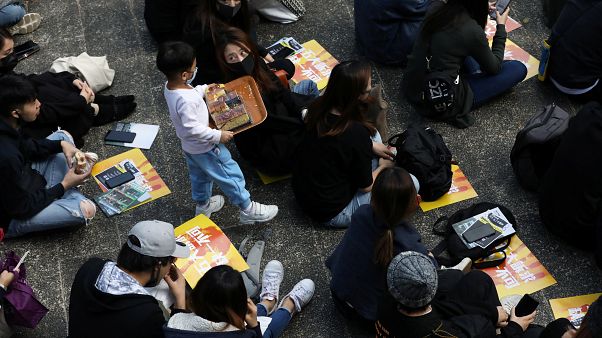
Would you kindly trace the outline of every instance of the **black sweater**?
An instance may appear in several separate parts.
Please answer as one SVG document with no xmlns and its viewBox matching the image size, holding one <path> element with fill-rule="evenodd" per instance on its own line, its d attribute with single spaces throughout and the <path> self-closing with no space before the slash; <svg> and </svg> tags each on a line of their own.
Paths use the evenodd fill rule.
<svg viewBox="0 0 602 338">
<path fill-rule="evenodd" d="M 35 140 L 26 137 L 0 119 L 0 178 L 0 192 L 0 226 L 6 229 L 12 219 L 27 219 L 35 215 L 64 194 L 64 188 L 60 183 L 47 189 L 47 183 L 43 176 L 31 168 L 31 162 L 42 160 L 53 154 L 60 153 L 62 149 L 60 142 L 43 139 Z"/>
<path fill-rule="evenodd" d="M 96 258 L 91 258 L 80 268 L 76 275 L 71 289 L 69 309 L 69 337 L 73 338 L 82 337 L 88 338 L 123 337 L 134 337 L 155 338 L 164 337 L 162 328 L 165 323 L 165 319 L 156 299 L 149 295 L 130 294 L 120 295 L 113 295 L 99 291 L 94 285 L 107 260 Z"/>
</svg>

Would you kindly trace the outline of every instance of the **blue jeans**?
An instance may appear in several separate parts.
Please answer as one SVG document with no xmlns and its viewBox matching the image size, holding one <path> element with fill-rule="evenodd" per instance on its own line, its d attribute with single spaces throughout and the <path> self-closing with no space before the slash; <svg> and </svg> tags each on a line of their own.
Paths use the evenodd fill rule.
<svg viewBox="0 0 602 338">
<path fill-rule="evenodd" d="M 486 74 L 481 72 L 476 62 L 472 57 L 468 57 L 464 64 L 466 73 L 462 78 L 468 82 L 474 95 L 473 104 L 471 109 L 475 109 L 481 106 L 488 101 L 496 97 L 509 90 L 523 80 L 527 74 L 527 68 L 522 62 L 514 60 L 508 61 L 503 61 L 501 71 L 494 75 Z"/>
<path fill-rule="evenodd" d="M 334 228 L 347 228 L 351 222 L 351 218 L 353 214 L 360 206 L 365 204 L 369 204 L 371 199 L 371 192 L 365 192 L 358 190 L 349 203 L 340 213 L 329 221 L 322 224 L 324 226 Z M 377 132 L 372 138 L 372 142 L 378 142 L 382 143 L 381 135 Z M 372 158 L 372 171 L 376 170 L 378 166 L 379 158 Z"/>
<path fill-rule="evenodd" d="M 193 200 L 200 205 L 205 205 L 209 200 L 212 195 L 213 182 L 215 181 L 232 203 L 243 209 L 248 208 L 251 203 L 250 195 L 245 186 L 245 179 L 236 161 L 233 160 L 229 151 L 223 144 L 218 144 L 214 149 L 202 154 L 189 154 L 184 152 L 189 172 Z"/>
<path fill-rule="evenodd" d="M 15 4 L 11 4 L 0 8 L 0 28 L 7 28 L 12 26 L 18 23 L 23 17 L 26 13 L 25 8 L 21 5 Z"/>
<path fill-rule="evenodd" d="M 84 217 L 80 205 L 80 203 L 87 198 L 75 188 L 67 189 L 61 198 L 54 201 L 48 206 L 37 214 L 30 218 L 25 220 L 11 220 L 5 238 L 17 237 L 34 232 L 77 226 L 85 224 L 87 220 Z M 47 160 L 33 163 L 32 168 L 44 176 L 47 183 L 46 188 L 50 188 L 61 182 L 68 170 L 67 163 L 63 152 L 50 156 Z M 70 136 L 59 130 L 48 136 L 47 139 L 54 140 L 61 140 L 69 142 L 73 144 L 73 140 Z"/>
<path fill-rule="evenodd" d="M 309 96 L 314 98 L 318 97 L 320 93 L 318 89 L 317 85 L 314 81 L 310 80 L 303 80 L 296 84 L 293 88 L 292 86 L 291 91 L 295 93 L 304 95 Z"/>
<path fill-rule="evenodd" d="M 290 321 L 292 317 L 291 313 L 287 309 L 283 308 L 279 308 L 269 316 L 272 320 L 263 334 L 263 338 L 275 338 L 280 336 Z M 263 304 L 259 303 L 257 306 L 257 316 L 268 316 L 267 310 Z"/>
</svg>

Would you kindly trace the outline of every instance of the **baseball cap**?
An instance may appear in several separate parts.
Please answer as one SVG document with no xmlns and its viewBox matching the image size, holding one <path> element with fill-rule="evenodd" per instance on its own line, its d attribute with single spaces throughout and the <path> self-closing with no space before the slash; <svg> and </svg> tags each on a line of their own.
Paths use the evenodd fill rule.
<svg viewBox="0 0 602 338">
<path fill-rule="evenodd" d="M 166 222 L 155 220 L 147 220 L 135 224 L 129 232 L 127 236 L 133 235 L 139 240 L 140 246 L 134 245 L 128 238 L 127 243 L 132 250 L 140 254 L 152 257 L 166 257 L 187 258 L 190 253 L 189 249 L 184 243 L 175 241 L 174 229 L 172 224 Z"/>
<path fill-rule="evenodd" d="M 405 306 L 411 308 L 420 308 L 430 304 L 434 297 L 438 286 L 438 278 L 436 268 L 430 258 L 423 254 L 411 251 L 407 251 L 399 254 L 393 258 L 388 268 L 387 275 L 387 284 L 390 293 L 396 301 Z"/>
</svg>

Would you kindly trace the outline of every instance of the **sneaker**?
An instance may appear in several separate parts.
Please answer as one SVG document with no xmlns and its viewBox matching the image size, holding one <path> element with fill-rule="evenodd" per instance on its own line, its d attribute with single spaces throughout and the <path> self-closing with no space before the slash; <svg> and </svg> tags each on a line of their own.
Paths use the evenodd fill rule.
<svg viewBox="0 0 602 338">
<path fill-rule="evenodd" d="M 500 299 L 501 306 L 502 306 L 509 316 L 510 316 L 512 308 L 514 308 L 519 302 L 522 298 L 524 296 L 516 294 L 506 296 Z"/>
<path fill-rule="evenodd" d="M 262 289 L 260 295 L 260 300 L 278 300 L 279 292 L 280 285 L 283 279 L 284 272 L 283 265 L 278 260 L 273 260 L 267 263 L 263 271 L 262 284 Z M 275 305 L 268 313 L 268 315 L 272 313 L 276 309 Z"/>
<path fill-rule="evenodd" d="M 210 198 L 209 202 L 207 202 L 205 206 L 200 206 L 202 205 L 197 204 L 195 210 L 195 216 L 199 216 L 197 215 L 202 214 L 209 218 L 210 217 L 212 213 L 217 212 L 222 209 L 222 208 L 224 204 L 224 197 L 221 195 L 215 195 Z"/>
<path fill-rule="evenodd" d="M 277 215 L 278 211 L 278 207 L 275 205 L 265 205 L 252 201 L 248 211 L 240 211 L 239 219 L 241 224 L 253 224 L 259 222 L 266 222 L 272 219 Z"/>
<path fill-rule="evenodd" d="M 42 18 L 40 14 L 36 13 L 26 13 L 23 17 L 18 23 L 8 29 L 11 35 L 21 35 L 31 33 L 37 29 L 40 25 Z"/>
<path fill-rule="evenodd" d="M 459 263 L 454 266 L 450 267 L 441 266 L 442 271 L 443 270 L 448 269 L 454 269 L 462 271 L 464 275 L 465 274 L 468 273 L 471 269 L 472 265 L 472 261 L 470 258 L 466 257 L 459 262 Z"/>
<path fill-rule="evenodd" d="M 314 282 L 310 279 L 303 279 L 295 285 L 291 291 L 284 297 L 282 299 L 278 307 L 282 307 L 284 301 L 288 296 L 292 300 L 295 306 L 295 313 L 299 312 L 309 303 L 313 296 L 315 290 L 315 286 Z"/>
</svg>

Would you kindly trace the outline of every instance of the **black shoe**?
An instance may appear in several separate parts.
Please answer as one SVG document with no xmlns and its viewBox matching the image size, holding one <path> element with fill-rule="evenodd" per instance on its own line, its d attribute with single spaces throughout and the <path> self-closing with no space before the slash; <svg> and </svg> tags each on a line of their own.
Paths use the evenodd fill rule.
<svg viewBox="0 0 602 338">
<path fill-rule="evenodd" d="M 98 115 L 94 118 L 93 123 L 94 126 L 99 126 L 123 119 L 130 115 L 135 109 L 137 105 L 134 101 L 129 103 L 119 104 L 99 104 L 99 110 Z"/>
<path fill-rule="evenodd" d="M 132 103 L 135 101 L 135 96 L 133 95 L 125 95 L 121 96 L 117 96 L 115 97 L 115 101 L 117 104 L 121 104 Z"/>
<path fill-rule="evenodd" d="M 99 94 L 95 95 L 94 103 L 99 104 L 111 104 L 115 103 L 116 97 L 113 95 L 97 95 Z"/>
</svg>

